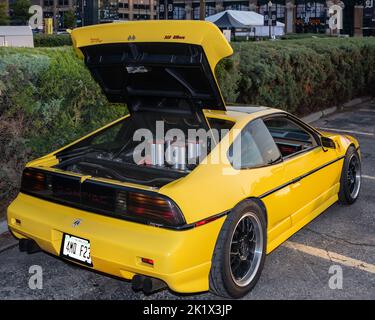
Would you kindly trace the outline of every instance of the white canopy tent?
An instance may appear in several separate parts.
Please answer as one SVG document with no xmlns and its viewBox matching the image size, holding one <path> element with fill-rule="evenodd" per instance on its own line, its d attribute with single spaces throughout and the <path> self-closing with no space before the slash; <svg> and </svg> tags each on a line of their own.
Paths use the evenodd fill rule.
<svg viewBox="0 0 375 320">
<path fill-rule="evenodd" d="M 254 36 L 265 37 L 269 35 L 269 27 L 264 25 L 264 16 L 253 11 L 248 11 L 226 10 L 227 11 L 220 12 L 214 15 L 208 16 L 205 20 L 211 22 L 215 24 L 221 29 L 248 29 L 253 28 L 254 32 Z M 272 26 L 272 35 L 279 36 L 284 35 L 285 23 L 277 22 L 276 26 Z"/>
<path fill-rule="evenodd" d="M 31 28 L 28 26 L 0 26 L 0 47 L 4 46 L 15 47 L 34 47 L 33 36 Z"/>
</svg>

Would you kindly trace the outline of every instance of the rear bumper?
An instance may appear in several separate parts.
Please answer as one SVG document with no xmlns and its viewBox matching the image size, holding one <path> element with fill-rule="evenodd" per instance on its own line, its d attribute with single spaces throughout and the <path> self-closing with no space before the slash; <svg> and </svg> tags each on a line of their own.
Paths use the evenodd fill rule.
<svg viewBox="0 0 375 320">
<path fill-rule="evenodd" d="M 116 219 L 57 204 L 29 196 L 21 193 L 8 208 L 8 226 L 17 238 L 29 238 L 35 240 L 41 249 L 59 257 L 63 232 L 90 240 L 93 269 L 130 280 L 135 274 L 139 274 L 157 278 L 163 280 L 174 291 L 184 293 L 205 291 L 209 289 L 208 277 L 211 265 L 211 259 L 216 241 L 225 217 L 216 220 L 203 226 L 183 231 L 169 230 Z M 154 266 L 147 265 L 141 261 L 142 257 L 154 260 Z M 77 219 L 81 219 L 81 225 L 74 227 L 72 222 Z"/>
</svg>

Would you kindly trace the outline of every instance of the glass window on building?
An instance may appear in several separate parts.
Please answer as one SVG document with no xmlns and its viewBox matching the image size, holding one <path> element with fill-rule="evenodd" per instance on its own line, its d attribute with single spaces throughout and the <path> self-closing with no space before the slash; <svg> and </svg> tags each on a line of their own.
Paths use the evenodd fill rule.
<svg viewBox="0 0 375 320">
<path fill-rule="evenodd" d="M 151 9 L 149 0 L 133 0 L 133 19 L 136 20 L 148 20 L 151 18 L 150 13 Z"/>
<path fill-rule="evenodd" d="M 43 18 L 53 18 L 53 12 L 45 11 L 43 11 Z"/>
<path fill-rule="evenodd" d="M 216 13 L 216 3 L 214 2 L 206 2 L 205 13 L 205 15 L 206 17 L 212 15 Z M 200 7 L 199 3 L 193 3 L 193 19 L 195 20 L 199 20 L 200 18 Z"/>
<path fill-rule="evenodd" d="M 276 11 L 276 15 L 277 21 L 284 23 L 285 23 L 285 1 L 280 0 L 276 0 L 271 2 L 273 3 L 272 10 L 275 11 Z M 265 11 L 269 10 L 268 9 L 268 0 L 260 0 L 262 1 L 258 1 L 259 11 L 260 14 L 264 15 Z"/>
<path fill-rule="evenodd" d="M 206 17 L 209 16 L 216 14 L 216 3 L 214 2 L 206 2 Z"/>
<path fill-rule="evenodd" d="M 54 0 L 44 0 L 44 6 L 53 6 L 54 4 Z"/>
<path fill-rule="evenodd" d="M 185 4 L 177 4 L 177 2 L 174 6 L 173 11 L 173 19 L 178 20 L 184 20 L 186 19 L 186 15 Z"/>
<path fill-rule="evenodd" d="M 59 6 L 68 6 L 69 4 L 69 0 L 59 0 L 58 3 Z"/>
<path fill-rule="evenodd" d="M 248 11 L 249 9 L 249 1 L 224 1 L 223 6 L 224 6 L 224 10 L 235 10 Z"/>
<path fill-rule="evenodd" d="M 296 32 L 301 33 L 325 33 L 326 15 L 326 9 L 324 0 L 316 0 L 315 2 L 307 0 L 296 0 Z"/>
<path fill-rule="evenodd" d="M 199 3 L 193 3 L 193 14 L 192 18 L 195 20 L 199 20 L 200 18 L 200 7 Z"/>
<path fill-rule="evenodd" d="M 129 14 L 125 13 L 119 13 L 119 19 L 122 20 L 128 20 L 129 18 Z"/>
<path fill-rule="evenodd" d="M 118 10 L 118 2 L 113 0 L 103 0 L 99 9 L 99 13 L 100 21 L 104 22 L 108 22 L 112 21 L 117 20 L 119 19 Z"/>
<path fill-rule="evenodd" d="M 119 1 L 118 6 L 119 8 L 124 9 L 128 9 L 129 7 L 128 1 L 126 0 L 127 1 L 122 0 L 124 1 Z"/>
</svg>

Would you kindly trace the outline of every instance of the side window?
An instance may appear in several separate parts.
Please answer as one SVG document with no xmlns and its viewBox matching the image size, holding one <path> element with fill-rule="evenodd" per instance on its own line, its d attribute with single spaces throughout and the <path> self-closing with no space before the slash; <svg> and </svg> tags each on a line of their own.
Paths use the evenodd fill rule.
<svg viewBox="0 0 375 320">
<path fill-rule="evenodd" d="M 271 164 L 280 159 L 281 157 L 280 153 L 270 133 L 264 123 L 262 119 L 257 119 L 252 121 L 242 130 L 240 135 L 235 140 L 228 152 L 229 159 L 233 167 L 237 169 L 262 166 Z"/>
<path fill-rule="evenodd" d="M 271 134 L 283 157 L 287 157 L 310 148 L 316 146 L 317 144 L 313 136 L 309 132 L 292 120 L 284 116 L 278 116 L 263 120 L 266 126 Z"/>
</svg>

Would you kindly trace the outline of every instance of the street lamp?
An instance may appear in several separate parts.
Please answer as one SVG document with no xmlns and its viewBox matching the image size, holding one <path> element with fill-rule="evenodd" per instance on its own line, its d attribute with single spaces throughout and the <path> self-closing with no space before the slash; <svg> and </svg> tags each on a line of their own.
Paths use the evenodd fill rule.
<svg viewBox="0 0 375 320">
<path fill-rule="evenodd" d="M 272 1 L 269 1 L 268 4 L 268 17 L 269 33 L 269 38 L 272 39 L 272 7 L 273 5 Z"/>
</svg>

